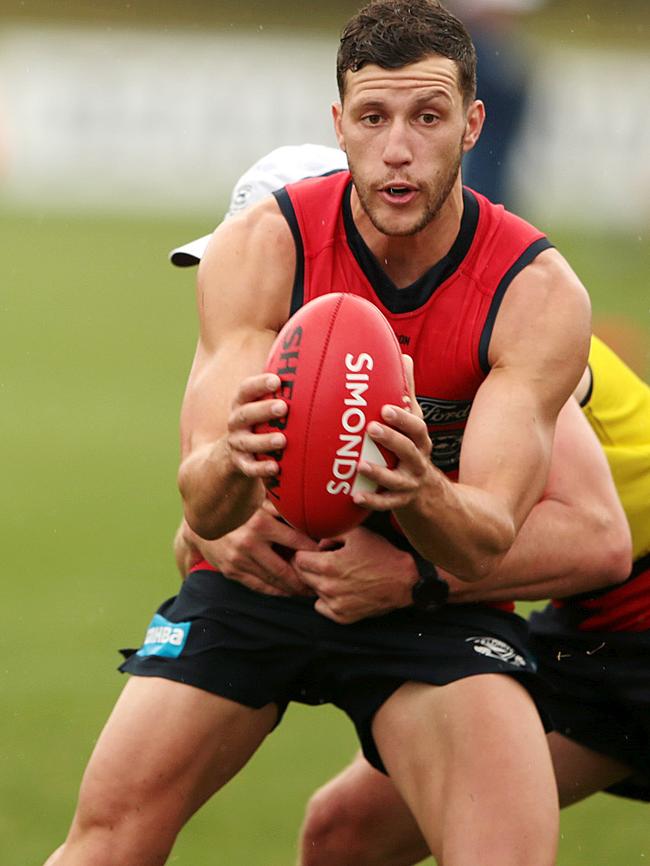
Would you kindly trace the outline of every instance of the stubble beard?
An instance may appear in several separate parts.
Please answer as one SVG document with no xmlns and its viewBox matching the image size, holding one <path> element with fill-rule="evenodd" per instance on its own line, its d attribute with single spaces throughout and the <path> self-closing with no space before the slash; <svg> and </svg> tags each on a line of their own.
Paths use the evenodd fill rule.
<svg viewBox="0 0 650 866">
<path fill-rule="evenodd" d="M 374 227 L 383 234 L 390 237 L 408 237 L 416 235 L 429 225 L 437 216 L 448 198 L 455 184 L 459 174 L 463 153 L 462 145 L 453 163 L 437 185 L 428 195 L 426 207 L 417 221 L 410 226 L 400 229 L 390 226 L 379 217 L 371 203 L 371 193 L 368 187 L 358 182 L 353 163 L 349 162 L 350 171 L 360 203 Z"/>
</svg>

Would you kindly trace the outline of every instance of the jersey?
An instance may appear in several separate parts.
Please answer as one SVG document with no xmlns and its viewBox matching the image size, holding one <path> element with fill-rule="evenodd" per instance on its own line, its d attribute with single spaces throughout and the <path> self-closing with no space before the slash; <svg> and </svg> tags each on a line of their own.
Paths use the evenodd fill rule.
<svg viewBox="0 0 650 866">
<path fill-rule="evenodd" d="M 290 311 L 294 312 L 310 300 L 330 292 L 349 292 L 371 301 L 387 318 L 403 351 L 413 357 L 416 394 L 431 438 L 433 463 L 453 480 L 457 478 L 463 435 L 475 395 L 490 370 L 489 345 L 498 310 L 513 279 L 544 250 L 552 246 L 543 233 L 515 215 L 468 188 L 463 188 L 463 212 L 459 232 L 449 252 L 409 286 L 398 288 L 385 273 L 354 224 L 351 205 L 352 180 L 348 171 L 301 181 L 273 193 L 290 227 L 296 244 L 297 264 Z M 373 513 L 364 525 L 405 549 L 410 549 L 397 524 L 382 514 Z M 512 611 L 512 603 L 493 605 Z"/>
<path fill-rule="evenodd" d="M 381 267 L 355 227 L 351 207 L 352 182 L 349 172 L 340 172 L 326 177 L 299 181 L 274 194 L 295 238 L 297 265 L 292 297 L 292 312 L 316 297 L 331 292 L 349 292 L 371 301 L 386 316 L 404 352 L 413 357 L 416 392 L 432 442 L 432 460 L 437 467 L 454 479 L 457 475 L 463 434 L 476 392 L 489 372 L 488 350 L 494 323 L 503 298 L 514 277 L 551 244 L 541 231 L 466 187 L 463 191 L 464 208 L 459 233 L 448 254 L 408 287 L 397 288 Z"/>
<path fill-rule="evenodd" d="M 591 385 L 582 405 L 583 411 L 604 450 L 631 530 L 634 562 L 631 574 L 625 583 L 610 589 L 554 602 L 556 606 L 568 608 L 578 628 L 584 631 L 642 631 L 650 628 L 650 387 L 625 365 L 622 360 L 597 337 L 593 337 L 589 357 Z"/>
</svg>

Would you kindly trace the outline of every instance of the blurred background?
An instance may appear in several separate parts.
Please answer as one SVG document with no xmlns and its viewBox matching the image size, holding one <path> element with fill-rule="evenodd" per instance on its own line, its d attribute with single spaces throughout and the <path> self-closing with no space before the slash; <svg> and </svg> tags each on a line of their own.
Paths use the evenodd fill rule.
<svg viewBox="0 0 650 866">
<path fill-rule="evenodd" d="M 178 410 L 196 339 L 192 271 L 175 271 L 166 260 L 170 248 L 209 231 L 222 217 L 233 182 L 249 164 L 274 146 L 306 142 L 333 144 L 328 105 L 335 97 L 334 62 L 339 28 L 359 4 L 344 0 L 299 4 L 257 0 L 205 2 L 6 0 L 0 6 L 0 239 L 3 274 L 0 384 L 6 583 L 0 662 L 0 862 L 12 866 L 37 866 L 61 842 L 71 819 L 81 772 L 120 687 L 117 648 L 139 644 L 154 607 L 178 588 L 170 544 L 181 509 L 176 487 Z M 466 166 L 468 180 L 539 224 L 568 258 L 593 295 L 596 328 L 643 376 L 650 374 L 650 112 L 650 9 L 647 0 L 455 0 L 455 7 L 471 28 L 480 50 L 479 78 L 491 125 L 483 152 Z M 242 775 L 194 819 L 177 844 L 170 862 L 190 866 L 294 863 L 295 835 L 308 793 L 345 763 L 356 747 L 351 725 L 334 710 L 295 707 Z M 644 807 L 601 794 L 563 814 L 560 866 L 642 864 L 650 860 L 650 831 Z"/>
</svg>

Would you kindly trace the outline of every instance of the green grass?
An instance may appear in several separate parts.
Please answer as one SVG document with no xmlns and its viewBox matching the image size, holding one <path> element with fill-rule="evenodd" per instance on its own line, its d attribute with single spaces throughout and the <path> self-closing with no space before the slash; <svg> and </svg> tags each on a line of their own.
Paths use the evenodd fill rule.
<svg viewBox="0 0 650 866">
<path fill-rule="evenodd" d="M 178 586 L 169 545 L 181 509 L 175 487 L 178 409 L 194 346 L 195 326 L 191 272 L 174 271 L 166 262 L 167 249 L 206 230 L 211 221 L 40 218 L 0 215 L 4 275 L 1 308 L 3 327 L 0 391 L 2 402 L 3 507 L 5 583 L 0 684 L 3 703 L 0 732 L 0 864 L 35 866 L 62 840 L 73 811 L 78 783 L 92 746 L 124 680 L 115 671 L 118 647 L 138 643 L 154 606 Z M 304 802 L 310 791 L 346 762 L 356 745 L 350 724 L 334 710 L 296 707 L 241 776 L 195 818 L 175 849 L 171 862 L 181 866 L 245 865 L 286 866 L 294 862 L 294 842 Z M 643 807 L 601 796 L 565 814 L 560 866 L 628 866 L 650 858 L 650 836 Z M 590 286 L 598 312 L 628 312 L 647 335 L 650 317 L 643 243 L 634 238 L 579 237 L 566 232 L 554 238 Z"/>
</svg>

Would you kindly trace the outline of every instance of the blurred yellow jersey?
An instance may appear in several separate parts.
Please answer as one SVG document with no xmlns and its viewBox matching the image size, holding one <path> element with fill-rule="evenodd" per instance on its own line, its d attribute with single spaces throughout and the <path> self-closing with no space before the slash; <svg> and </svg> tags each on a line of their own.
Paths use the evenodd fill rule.
<svg viewBox="0 0 650 866">
<path fill-rule="evenodd" d="M 585 415 L 603 447 L 632 532 L 633 556 L 636 561 L 650 552 L 650 387 L 622 362 L 619 357 L 594 335 L 591 342 L 589 365 L 591 372 L 591 387 L 582 405 Z"/>
</svg>

